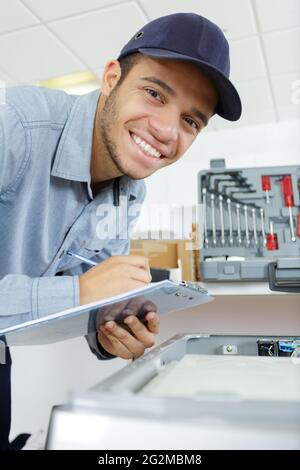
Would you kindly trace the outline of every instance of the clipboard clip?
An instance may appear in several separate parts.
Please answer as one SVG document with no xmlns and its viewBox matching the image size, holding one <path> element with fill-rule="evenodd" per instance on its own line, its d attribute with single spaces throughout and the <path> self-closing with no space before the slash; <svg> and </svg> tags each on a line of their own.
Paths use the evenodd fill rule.
<svg viewBox="0 0 300 470">
<path fill-rule="evenodd" d="M 181 281 L 179 285 L 183 287 L 189 288 L 193 290 L 194 291 L 200 292 L 207 295 L 208 291 L 199 285 L 199 283 L 191 281 L 183 281 L 185 280 Z"/>
</svg>

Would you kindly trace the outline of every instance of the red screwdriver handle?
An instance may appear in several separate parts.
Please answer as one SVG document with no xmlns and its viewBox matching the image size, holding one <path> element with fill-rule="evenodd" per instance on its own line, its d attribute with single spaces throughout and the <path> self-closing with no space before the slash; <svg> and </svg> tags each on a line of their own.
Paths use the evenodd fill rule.
<svg viewBox="0 0 300 470">
<path fill-rule="evenodd" d="M 271 251 L 278 250 L 278 241 L 277 234 L 273 234 L 269 233 L 266 235 L 267 241 L 267 242 L 266 246 L 267 250 Z"/>
<path fill-rule="evenodd" d="M 293 207 L 294 205 L 293 189 L 292 184 L 292 180 L 291 175 L 286 175 L 282 177 L 282 189 L 284 198 L 285 206 L 288 207 Z"/>
<path fill-rule="evenodd" d="M 271 187 L 270 176 L 264 175 L 262 177 L 262 187 L 263 191 L 270 191 L 271 189 Z"/>
</svg>

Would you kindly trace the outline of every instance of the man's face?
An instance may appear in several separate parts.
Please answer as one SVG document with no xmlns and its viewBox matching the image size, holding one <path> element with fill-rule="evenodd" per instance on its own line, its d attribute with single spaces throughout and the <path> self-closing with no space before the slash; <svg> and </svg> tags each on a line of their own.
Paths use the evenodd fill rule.
<svg viewBox="0 0 300 470">
<path fill-rule="evenodd" d="M 134 179 L 141 179 L 150 175 L 159 169 L 167 166 L 178 160 L 188 149 L 214 112 L 218 97 L 215 88 L 206 76 L 194 64 L 173 60 L 155 60 L 144 56 L 130 71 L 121 85 L 114 88 L 107 98 L 103 109 L 100 115 L 100 127 L 101 139 L 106 152 L 121 174 L 125 174 Z"/>
</svg>

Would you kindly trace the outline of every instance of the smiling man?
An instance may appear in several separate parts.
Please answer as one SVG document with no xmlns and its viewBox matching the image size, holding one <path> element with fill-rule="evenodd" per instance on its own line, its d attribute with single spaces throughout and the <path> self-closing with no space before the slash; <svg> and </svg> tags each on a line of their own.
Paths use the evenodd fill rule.
<svg viewBox="0 0 300 470">
<path fill-rule="evenodd" d="M 214 114 L 233 121 L 241 116 L 241 103 L 237 92 L 229 80 L 229 48 L 223 33 L 215 24 L 196 14 L 180 13 L 156 19 L 138 31 L 122 50 L 118 58 L 107 63 L 103 73 L 101 90 L 80 97 L 70 96 L 63 92 L 34 87 L 17 87 L 6 91 L 6 104 L 0 106 L 0 218 L 1 222 L 0 251 L 0 328 L 45 316 L 50 313 L 114 295 L 146 285 L 151 279 L 147 258 L 128 255 L 129 237 L 110 236 L 116 226 L 129 233 L 137 218 L 129 215 L 131 204 L 143 202 L 145 191 L 143 179 L 181 158 Z M 89 345 L 99 359 L 109 359 L 117 356 L 128 359 L 142 355 L 146 347 L 151 347 L 159 330 L 159 320 L 156 312 L 148 312 L 145 322 L 141 322 L 133 315 L 127 317 L 124 328 L 111 320 L 88 338 Z M 10 417 L 9 390 L 10 356 L 7 349 L 7 364 L 0 366 L 0 446 L 6 449 Z M 99 233 L 101 207 L 110 207 L 108 236 L 106 228 Z M 68 255 L 69 249 L 99 263 L 90 269 L 79 260 Z M 125 215 L 115 210 L 122 199 L 127 201 L 128 211 Z"/>
<path fill-rule="evenodd" d="M 134 179 L 145 178 L 161 168 L 173 163 L 183 155 L 213 114 L 218 100 L 218 94 L 211 80 L 198 68 L 193 64 L 172 59 L 155 59 L 136 52 L 127 59 L 132 67 L 126 77 L 122 81 L 122 65 L 117 61 L 111 61 L 106 65 L 103 77 L 102 94 L 97 111 L 94 139 L 95 143 L 92 162 L 92 168 L 96 179 L 103 177 L 103 166 L 107 163 L 109 178 L 125 174 Z"/>
</svg>

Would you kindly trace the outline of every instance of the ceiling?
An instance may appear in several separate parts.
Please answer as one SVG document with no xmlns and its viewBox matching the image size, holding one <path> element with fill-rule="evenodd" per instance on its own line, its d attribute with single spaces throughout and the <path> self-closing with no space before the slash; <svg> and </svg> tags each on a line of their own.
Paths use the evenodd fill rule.
<svg viewBox="0 0 300 470">
<path fill-rule="evenodd" d="M 144 23 L 159 16 L 175 12 L 185 11 L 198 13 L 214 21 L 223 29 L 231 47 L 231 78 L 240 92 L 244 109 L 242 118 L 236 123 L 230 123 L 216 116 L 210 125 L 211 131 L 233 126 L 249 125 L 300 118 L 300 80 L 300 0 L 137 0 L 133 1 L 119 0 L 8 0 L 1 0 L 0 33 L 0 79 L 8 85 L 33 83 L 64 75 L 87 71 L 92 72 L 99 76 L 106 61 L 117 56 L 121 48 Z M 296 91 L 298 99 L 293 104 L 292 95 Z"/>
</svg>

